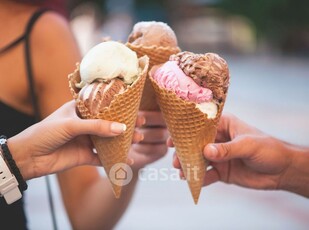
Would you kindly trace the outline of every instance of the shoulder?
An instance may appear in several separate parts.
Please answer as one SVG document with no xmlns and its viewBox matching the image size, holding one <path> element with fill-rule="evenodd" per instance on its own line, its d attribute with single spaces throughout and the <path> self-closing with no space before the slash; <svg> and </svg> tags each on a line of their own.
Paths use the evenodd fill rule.
<svg viewBox="0 0 309 230">
<path fill-rule="evenodd" d="M 70 28 L 68 20 L 64 17 L 56 12 L 52 11 L 46 11 L 46 12 L 42 14 L 36 23 L 34 27 L 34 31 L 32 32 L 37 32 L 42 33 L 44 32 L 49 34 L 53 34 L 59 32 L 66 32 L 70 31 Z"/>
<path fill-rule="evenodd" d="M 39 18 L 35 24 L 34 28 L 33 28 L 35 32 L 35 30 L 44 31 L 50 31 L 57 30 L 54 32 L 61 31 L 65 31 L 69 30 L 69 21 L 64 17 L 58 13 L 50 10 L 43 13 Z"/>
<path fill-rule="evenodd" d="M 57 13 L 50 11 L 48 11 L 41 16 L 36 23 L 33 29 L 31 36 L 31 50 L 34 61 L 34 65 L 43 72 L 48 71 L 49 68 L 56 68 L 59 66 L 64 71 L 70 68 L 74 68 L 76 63 L 80 61 L 81 56 L 79 50 L 79 48 L 74 35 L 71 30 L 70 25 L 67 19 Z M 40 76 L 43 74 L 39 74 L 36 76 Z"/>
<path fill-rule="evenodd" d="M 43 45 L 49 47 L 57 44 L 59 45 L 67 43 L 76 43 L 75 39 L 70 27 L 68 20 L 59 14 L 55 12 L 51 11 L 47 11 L 41 16 L 35 24 L 31 35 L 33 40 L 35 40 L 35 45 Z"/>
</svg>

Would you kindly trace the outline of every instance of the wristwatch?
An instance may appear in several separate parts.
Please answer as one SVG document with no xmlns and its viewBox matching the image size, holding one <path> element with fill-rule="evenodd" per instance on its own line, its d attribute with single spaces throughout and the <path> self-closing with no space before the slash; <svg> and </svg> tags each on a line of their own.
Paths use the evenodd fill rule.
<svg viewBox="0 0 309 230">
<path fill-rule="evenodd" d="M 19 184 L 17 180 L 8 167 L 3 157 L 1 147 L 0 149 L 0 196 L 3 196 L 5 199 L 7 204 L 11 204 L 20 199 L 22 196 L 18 186 Z"/>
</svg>

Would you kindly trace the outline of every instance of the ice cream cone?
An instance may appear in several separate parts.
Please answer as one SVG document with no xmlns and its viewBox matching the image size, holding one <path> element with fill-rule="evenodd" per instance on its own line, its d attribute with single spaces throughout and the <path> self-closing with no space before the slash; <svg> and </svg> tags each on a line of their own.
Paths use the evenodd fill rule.
<svg viewBox="0 0 309 230">
<path fill-rule="evenodd" d="M 118 163 L 127 163 L 127 156 L 132 140 L 134 129 L 143 89 L 148 69 L 149 61 L 149 57 L 145 56 L 140 58 L 139 59 L 139 65 L 142 71 L 137 80 L 122 93 L 115 96 L 114 100 L 110 103 L 109 107 L 104 108 L 102 112 L 94 116 L 93 117 L 84 103 L 84 102 L 78 99 L 78 93 L 80 89 L 76 88 L 75 84 L 80 82 L 79 65 L 73 73 L 69 75 L 69 86 L 72 94 L 76 101 L 77 108 L 82 118 L 87 119 L 101 119 L 118 122 L 126 124 L 127 128 L 125 132 L 117 137 L 103 138 L 96 136 L 90 136 L 96 149 L 100 160 L 111 183 L 116 198 L 120 198 L 122 186 L 116 184 L 112 181 L 109 174 L 112 167 Z"/>
<path fill-rule="evenodd" d="M 217 125 L 223 109 L 225 98 L 220 104 L 216 118 L 212 119 L 208 119 L 207 115 L 202 112 L 197 108 L 195 103 L 186 101 L 180 98 L 173 92 L 161 87 L 153 80 L 152 75 L 159 66 L 154 66 L 149 72 L 149 78 L 155 91 L 156 97 L 169 131 L 174 143 L 177 155 L 181 164 L 182 169 L 189 186 L 195 204 L 197 204 L 203 183 L 203 181 L 206 171 L 207 163 L 203 155 L 203 148 L 209 143 L 214 142 L 217 130 Z"/>
<path fill-rule="evenodd" d="M 149 65 L 149 71 L 152 67 L 152 66 L 161 64 L 169 60 L 170 55 L 180 52 L 180 48 L 178 47 L 172 47 L 152 46 L 134 45 L 130 43 L 126 43 L 126 46 L 137 53 L 138 57 L 143 57 L 141 56 L 147 55 L 148 56 L 150 60 Z M 151 82 L 149 81 L 149 77 L 147 77 L 142 97 L 140 106 L 140 110 L 151 111 L 155 111 L 160 110 L 160 109 L 156 101 L 155 93 L 154 92 Z"/>
</svg>

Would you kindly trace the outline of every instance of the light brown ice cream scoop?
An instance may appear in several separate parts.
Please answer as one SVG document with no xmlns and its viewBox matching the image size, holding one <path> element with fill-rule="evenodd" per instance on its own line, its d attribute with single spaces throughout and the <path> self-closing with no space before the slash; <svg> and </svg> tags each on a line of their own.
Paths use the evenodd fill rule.
<svg viewBox="0 0 309 230">
<path fill-rule="evenodd" d="M 143 21 L 135 24 L 131 33 L 128 38 L 128 42 L 134 45 L 153 46 L 153 45 L 167 47 L 177 47 L 178 45 L 177 39 L 175 34 L 173 30 L 172 30 L 170 26 L 163 22 L 149 21 Z"/>
<path fill-rule="evenodd" d="M 229 69 L 226 61 L 221 57 L 217 54 L 213 53 L 199 54 L 192 53 L 192 52 L 185 51 L 174 55 L 171 55 L 170 60 L 173 61 L 177 61 L 178 65 L 183 71 L 186 75 L 190 77 L 199 85 L 206 88 L 212 90 L 214 98 L 219 102 L 225 98 L 229 85 L 230 76 L 229 75 Z"/>
<path fill-rule="evenodd" d="M 101 81 L 96 81 L 83 87 L 80 91 L 78 95 L 78 99 L 84 101 L 85 105 L 93 116 L 97 115 L 100 112 L 102 112 L 102 109 L 109 106 L 115 95 L 116 95 L 123 92 L 126 88 L 126 84 L 121 80 L 116 78 L 117 79 L 112 79 L 109 83 L 99 82 Z"/>
</svg>

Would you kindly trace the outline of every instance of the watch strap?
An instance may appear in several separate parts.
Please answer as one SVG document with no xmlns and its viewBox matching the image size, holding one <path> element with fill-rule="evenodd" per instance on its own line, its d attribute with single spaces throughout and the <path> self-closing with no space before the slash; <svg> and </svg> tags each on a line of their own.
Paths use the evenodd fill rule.
<svg viewBox="0 0 309 230">
<path fill-rule="evenodd" d="M 10 204 L 18 200 L 22 197 L 22 195 L 18 187 L 18 182 L 15 177 L 11 172 L 1 154 L 0 153 L 0 195 L 4 197 L 6 201 L 7 204 Z"/>
</svg>

